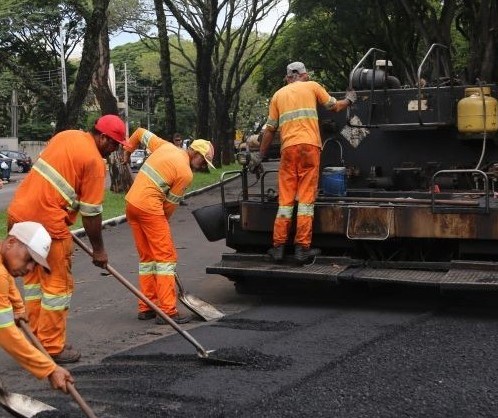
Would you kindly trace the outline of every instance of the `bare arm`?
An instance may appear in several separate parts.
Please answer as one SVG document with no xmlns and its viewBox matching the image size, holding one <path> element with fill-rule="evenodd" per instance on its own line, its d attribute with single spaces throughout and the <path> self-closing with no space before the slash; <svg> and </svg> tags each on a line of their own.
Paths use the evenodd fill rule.
<svg viewBox="0 0 498 418">
<path fill-rule="evenodd" d="M 102 214 L 95 216 L 82 216 L 82 220 L 83 226 L 86 232 L 91 244 L 93 251 L 93 264 L 97 266 L 102 268 L 106 268 L 108 260 L 108 257 L 104 247 L 102 236 Z"/>
<path fill-rule="evenodd" d="M 339 112 L 344 110 L 348 108 L 351 104 L 351 103 L 348 99 L 344 99 L 342 100 L 338 100 L 335 104 L 331 109 L 334 112 Z"/>
<path fill-rule="evenodd" d="M 260 146 L 260 155 L 263 160 L 267 154 L 270 146 L 275 134 L 275 132 L 269 129 L 265 129 L 263 133 L 263 135 Z"/>
</svg>

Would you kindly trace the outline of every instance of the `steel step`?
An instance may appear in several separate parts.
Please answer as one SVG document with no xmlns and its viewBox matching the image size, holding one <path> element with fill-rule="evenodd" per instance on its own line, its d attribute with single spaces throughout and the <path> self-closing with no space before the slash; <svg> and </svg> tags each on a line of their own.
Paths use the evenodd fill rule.
<svg viewBox="0 0 498 418">
<path fill-rule="evenodd" d="M 388 262 L 388 267 L 380 267 L 365 266 L 365 261 L 343 257 L 331 257 L 321 256 L 316 258 L 314 263 L 301 266 L 296 264 L 291 257 L 285 257 L 282 263 L 274 263 L 269 256 L 257 254 L 229 253 L 224 254 L 220 262 L 206 268 L 207 274 L 219 274 L 235 281 L 239 279 L 287 279 L 325 281 L 332 283 L 349 282 L 378 282 L 436 286 L 442 288 L 469 288 L 485 290 L 498 290 L 498 263 L 487 262 L 455 261 L 448 263 L 428 263 L 429 269 L 423 269 L 424 263 L 413 263 L 413 268 L 407 268 L 407 263 Z"/>
</svg>

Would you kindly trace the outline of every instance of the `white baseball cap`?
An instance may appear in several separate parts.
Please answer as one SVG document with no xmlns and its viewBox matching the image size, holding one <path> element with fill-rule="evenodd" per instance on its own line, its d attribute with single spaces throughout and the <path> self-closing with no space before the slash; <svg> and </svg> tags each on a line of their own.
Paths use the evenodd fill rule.
<svg viewBox="0 0 498 418">
<path fill-rule="evenodd" d="M 52 241 L 50 236 L 44 227 L 40 223 L 29 221 L 23 222 L 15 223 L 9 232 L 9 235 L 13 236 L 26 245 L 28 251 L 34 261 L 49 270 L 51 270 L 47 262 L 47 258 Z"/>
<path fill-rule="evenodd" d="M 305 66 L 302 62 L 291 62 L 287 67 L 287 76 L 291 76 L 294 74 L 303 74 L 307 73 Z"/>
</svg>

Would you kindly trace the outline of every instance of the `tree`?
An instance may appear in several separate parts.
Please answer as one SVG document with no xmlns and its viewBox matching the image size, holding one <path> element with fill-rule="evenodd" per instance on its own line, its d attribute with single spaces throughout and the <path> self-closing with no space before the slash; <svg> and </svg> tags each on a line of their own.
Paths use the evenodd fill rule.
<svg viewBox="0 0 498 418">
<path fill-rule="evenodd" d="M 158 37 L 160 48 L 160 58 L 159 65 L 160 69 L 164 102 L 165 128 L 166 136 L 171 139 L 176 129 L 176 115 L 175 100 L 173 92 L 170 62 L 169 38 L 165 14 L 163 4 L 163 0 L 154 0 L 156 15 L 157 19 Z"/>
<path fill-rule="evenodd" d="M 214 135 L 217 155 L 225 165 L 233 159 L 233 141 L 235 137 L 235 129 L 240 101 L 241 90 L 255 69 L 270 50 L 281 29 L 284 25 L 289 12 L 283 12 L 280 18 L 276 21 L 271 34 L 262 36 L 257 30 L 257 26 L 278 3 L 278 0 L 253 0 L 249 1 L 230 1 L 224 15 L 224 20 L 218 25 L 216 42 L 212 59 L 213 67 L 210 85 L 214 104 Z M 236 19 L 238 26 L 234 25 Z M 215 163 L 219 162 L 217 157 Z"/>
</svg>

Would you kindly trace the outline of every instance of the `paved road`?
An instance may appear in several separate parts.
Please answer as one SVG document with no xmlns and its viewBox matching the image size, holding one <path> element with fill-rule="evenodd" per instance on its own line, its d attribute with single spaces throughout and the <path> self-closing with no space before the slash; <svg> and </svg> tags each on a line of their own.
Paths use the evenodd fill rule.
<svg viewBox="0 0 498 418">
<path fill-rule="evenodd" d="M 8 206 L 19 183 L 25 176 L 27 174 L 11 173 L 11 178 L 9 183 L 4 183 L 3 187 L 0 190 L 0 210 L 5 210 Z"/>
<path fill-rule="evenodd" d="M 188 198 L 188 207 L 180 207 L 173 219 L 172 226 L 180 258 L 179 271 L 189 291 L 223 309 L 228 315 L 222 320 L 212 323 L 195 322 L 185 327 L 205 348 L 218 350 L 211 356 L 246 362 L 239 366 L 209 364 L 197 357 L 194 347 L 168 327 L 137 321 L 135 299 L 111 277 L 102 276 L 80 250 L 74 257 L 74 271 L 78 282 L 69 321 L 69 339 L 83 351 L 82 363 L 72 367 L 79 390 L 100 417 L 292 417 L 498 417 L 496 379 L 498 364 L 494 359 L 497 347 L 498 323 L 495 295 L 453 293 L 441 295 L 429 289 L 392 286 L 289 290 L 261 296 L 238 295 L 230 282 L 220 276 L 205 276 L 205 266 L 219 260 L 220 252 L 227 251 L 222 242 L 208 243 L 193 220 L 191 209 L 219 201 L 219 190 Z M 83 416 L 69 398 L 46 389 L 46 384 L 36 382 L 3 355 L 0 359 L 2 366 L 2 379 L 9 390 L 31 395 L 58 407 L 59 413 L 50 416 L 67 417 Z M 125 223 L 106 229 L 104 238 L 114 266 L 136 283 L 137 262 L 129 229 Z M 234 196 L 241 190 L 235 181 L 229 187 Z"/>
</svg>

